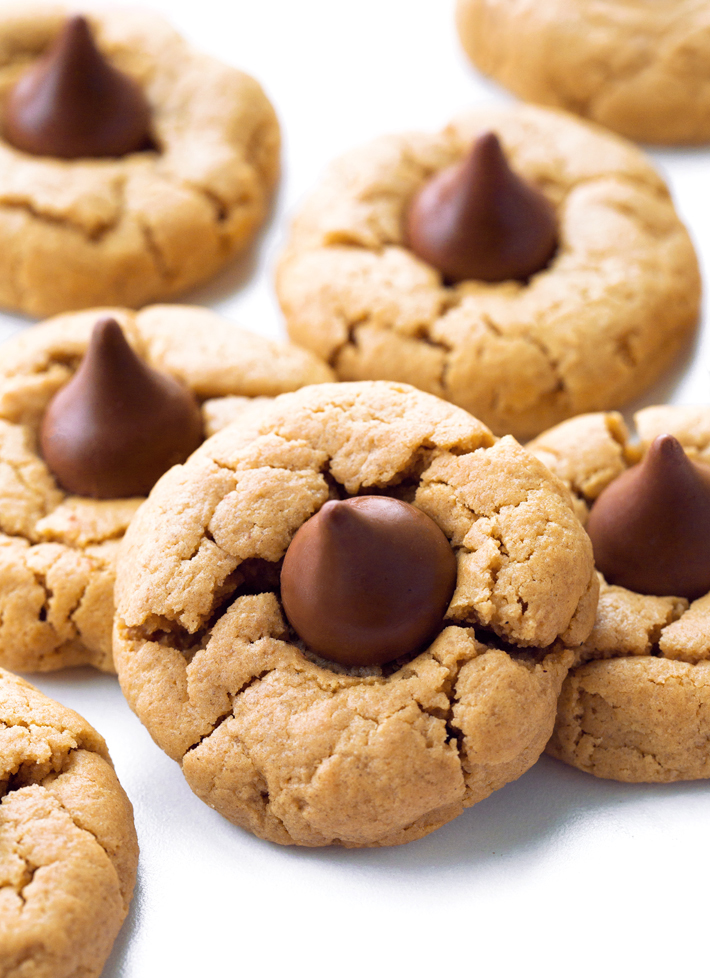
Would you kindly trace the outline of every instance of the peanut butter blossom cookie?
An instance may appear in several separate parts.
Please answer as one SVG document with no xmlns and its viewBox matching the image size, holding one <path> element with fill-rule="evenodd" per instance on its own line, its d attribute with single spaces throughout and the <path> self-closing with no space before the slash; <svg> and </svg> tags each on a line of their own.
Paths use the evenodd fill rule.
<svg viewBox="0 0 710 978">
<path fill-rule="evenodd" d="M 672 359 L 696 324 L 701 284 L 695 252 L 663 182 L 644 156 L 629 143 L 558 111 L 524 106 L 470 111 L 435 136 L 413 134 L 382 138 L 338 160 L 296 218 L 278 271 L 277 289 L 291 338 L 327 358 L 342 380 L 385 379 L 408 382 L 466 408 L 497 432 L 529 437 L 575 413 L 617 406 L 642 392 Z"/>
<path fill-rule="evenodd" d="M 39 316 L 102 304 L 137 305 L 174 295 L 211 276 L 250 241 L 262 221 L 278 171 L 279 129 L 273 110 L 256 80 L 193 50 L 156 14 L 135 9 L 94 11 L 91 15 L 68 17 L 64 9 L 30 1 L 0 9 L 0 94 L 4 106 L 0 144 L 0 304 Z"/>
<path fill-rule="evenodd" d="M 181 306 L 153 306 L 136 313 L 123 309 L 90 310 L 61 316 L 18 335 L 3 346 L 0 361 L 0 663 L 22 671 L 46 670 L 87 663 L 110 672 L 114 566 L 117 545 L 141 500 L 167 468 L 184 460 L 213 431 L 278 393 L 333 377 L 327 367 L 309 352 L 251 335 L 206 309 Z"/>
<path fill-rule="evenodd" d="M 118 570 L 114 652 L 123 692 L 156 741 L 177 762 L 196 795 L 238 825 L 279 844 L 373 846 L 403 843 L 427 834 L 531 767 L 552 730 L 556 698 L 572 657 L 569 648 L 585 640 L 594 619 L 598 591 L 589 542 L 573 512 L 568 490 L 510 437 L 497 441 L 482 424 L 462 410 L 406 385 L 365 382 L 314 386 L 284 396 L 210 438 L 187 462 L 164 475 L 134 519 L 125 539 Z"/>
<path fill-rule="evenodd" d="M 103 738 L 80 716 L 48 698 L 19 677 L 0 669 L 0 971 L 6 978 L 98 978 L 128 910 L 136 878 L 138 849 L 131 805 L 115 775 Z"/>
<path fill-rule="evenodd" d="M 701 143 L 710 139 L 710 78 L 706 68 L 710 52 L 710 12 L 705 0 L 499 0 L 458 0 L 457 19 L 460 38 L 469 57 L 480 69 L 527 101 L 565 108 L 596 121 L 634 140 L 656 143 Z"/>
<path fill-rule="evenodd" d="M 597 621 L 589 638 L 577 651 L 577 662 L 562 687 L 555 730 L 547 752 L 594 775 L 625 781 L 670 781 L 710 777 L 710 546 L 710 408 L 664 407 L 647 408 L 635 416 L 640 442 L 633 445 L 619 414 L 593 414 L 570 420 L 541 435 L 529 448 L 569 485 L 577 498 L 580 515 L 585 518 L 602 582 Z"/>
</svg>

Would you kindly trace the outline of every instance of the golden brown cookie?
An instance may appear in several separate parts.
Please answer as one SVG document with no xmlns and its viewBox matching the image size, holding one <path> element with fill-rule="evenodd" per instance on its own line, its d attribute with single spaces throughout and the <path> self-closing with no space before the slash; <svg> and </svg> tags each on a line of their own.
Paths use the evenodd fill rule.
<svg viewBox="0 0 710 978">
<path fill-rule="evenodd" d="M 103 739 L 81 716 L 49 699 L 19 677 L 0 669 L 0 973 L 8 978 L 92 978 L 99 975 L 128 910 L 136 878 L 138 850 L 131 805 L 116 777 Z"/>
<path fill-rule="evenodd" d="M 710 139 L 710 81 L 705 67 L 710 53 L 710 9 L 702 0 L 547 0 L 457 0 L 457 22 L 460 40 L 476 66 L 527 101 L 563 108 L 589 118 L 637 141 L 668 144 L 701 143 Z"/>
<path fill-rule="evenodd" d="M 95 321 L 108 313 L 118 319 L 135 350 L 153 367 L 181 380 L 201 402 L 206 435 L 233 418 L 245 404 L 311 383 L 332 379 L 331 371 L 313 355 L 290 345 L 271 342 L 242 330 L 216 314 L 200 307 L 177 306 L 150 306 L 137 313 L 124 309 L 92 310 L 60 316 L 17 335 L 3 346 L 0 361 L 0 663 L 20 671 L 47 670 L 88 663 L 110 672 L 113 668 L 111 654 L 112 593 L 116 547 L 141 500 L 136 498 L 108 500 L 69 495 L 61 489 L 37 450 L 38 430 L 49 402 L 74 374 L 86 350 Z"/>
<path fill-rule="evenodd" d="M 679 596 L 642 594 L 602 580 L 597 618 L 590 637 L 576 650 L 576 663 L 563 685 L 554 734 L 546 750 L 552 755 L 597 776 L 624 781 L 670 781 L 710 777 L 710 594 L 691 601 Z M 634 416 L 640 441 L 634 444 L 619 414 L 595 414 L 572 419 L 544 433 L 527 447 L 576 494 L 580 516 L 584 521 L 589 507 L 603 490 L 645 454 L 656 437 L 666 433 L 676 437 L 692 460 L 710 465 L 710 407 L 661 406 L 644 409 Z"/>
<path fill-rule="evenodd" d="M 563 486 L 509 437 L 497 441 L 482 424 L 462 410 L 404 384 L 365 382 L 315 386 L 282 396 L 243 425 L 225 428 L 159 481 L 125 536 L 118 569 L 114 652 L 124 694 L 157 743 L 179 763 L 194 792 L 230 820 L 264 838 L 283 844 L 366 846 L 398 844 L 423 836 L 531 767 L 551 729 L 557 694 L 573 654 L 566 648 L 584 641 L 595 615 L 597 588 L 590 547 Z M 426 649 L 383 666 L 343 667 L 315 655 L 290 627 L 280 599 L 279 574 L 285 552 L 298 529 L 329 500 L 374 494 L 394 497 L 413 504 L 433 520 L 453 546 L 458 566 L 455 588 L 441 631 Z"/>
<path fill-rule="evenodd" d="M 171 297 L 208 278 L 248 244 L 264 217 L 278 169 L 279 127 L 273 110 L 256 80 L 191 48 L 160 16 L 142 9 L 98 9 L 87 16 L 99 47 L 112 63 L 141 84 L 151 106 L 154 149 L 132 153 L 121 158 L 67 160 L 29 155 L 0 140 L 0 304 L 38 316 L 104 304 L 136 306 Z M 67 18 L 66 9 L 34 1 L 5 5 L 0 9 L 0 98 L 4 100 L 13 84 L 50 44 Z"/>
<path fill-rule="evenodd" d="M 528 438 L 568 416 L 584 411 L 618 406 L 643 391 L 672 359 L 696 323 L 700 291 L 699 271 L 692 244 L 677 216 L 664 183 L 641 152 L 627 142 L 558 111 L 522 106 L 510 109 L 482 108 L 465 114 L 440 134 L 384 137 L 336 162 L 296 219 L 277 275 L 277 289 L 291 338 L 327 359 L 341 380 L 388 379 L 410 383 L 464 407 L 495 431 Z M 545 193 L 557 210 L 560 244 L 549 266 L 525 282 L 466 282 L 445 286 L 439 273 L 405 247 L 404 222 L 409 201 L 428 178 L 464 156 L 476 136 L 489 129 L 498 134 L 514 169 Z"/>
</svg>

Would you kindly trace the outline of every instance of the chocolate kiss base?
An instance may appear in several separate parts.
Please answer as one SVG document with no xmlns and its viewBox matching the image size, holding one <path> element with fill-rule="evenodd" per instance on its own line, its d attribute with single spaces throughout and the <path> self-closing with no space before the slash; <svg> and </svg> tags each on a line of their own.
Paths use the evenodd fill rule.
<svg viewBox="0 0 710 978">
<path fill-rule="evenodd" d="M 172 465 L 183 462 L 199 445 L 203 438 L 201 411 L 191 392 L 171 377 L 151 368 L 130 348 L 117 321 L 107 318 L 97 322 L 86 354 L 73 378 L 53 398 L 44 417 L 40 433 L 41 451 L 49 467 L 65 489 L 75 494 L 100 498 L 116 498 L 147 495 L 159 477 Z"/>
<path fill-rule="evenodd" d="M 596 565 L 608 582 L 642 594 L 680 596 L 692 601 L 710 591 L 710 467 L 692 462 L 674 436 L 667 434 L 655 438 L 642 462 L 623 473 L 603 491 L 591 509 L 587 527 L 593 546 Z"/>
<path fill-rule="evenodd" d="M 525 280 L 548 265 L 557 247 L 557 221 L 553 206 L 542 193 L 527 183 L 511 170 L 497 136 L 490 131 L 477 139 L 468 155 L 462 162 L 442 171 L 425 184 L 410 206 L 407 217 L 407 235 L 410 248 L 419 257 L 439 270 L 450 283 L 468 280 L 495 282 L 507 280 Z"/>
<path fill-rule="evenodd" d="M 385 496 L 364 496 L 341 501 L 329 501 L 297 531 L 287 551 L 281 573 L 281 596 L 287 619 L 308 647 L 327 659 L 348 666 L 380 665 L 422 648 L 438 632 L 456 583 L 456 559 L 446 536 L 429 517 L 407 503 Z"/>
<path fill-rule="evenodd" d="M 139 86 L 130 78 L 108 63 L 96 46 L 85 18 L 76 15 L 68 20 L 54 43 L 41 59 L 18 81 L 9 94 L 5 108 L 4 135 L 9 143 L 28 153 L 70 159 L 82 158 L 119 157 L 150 146 L 150 108 Z"/>
</svg>

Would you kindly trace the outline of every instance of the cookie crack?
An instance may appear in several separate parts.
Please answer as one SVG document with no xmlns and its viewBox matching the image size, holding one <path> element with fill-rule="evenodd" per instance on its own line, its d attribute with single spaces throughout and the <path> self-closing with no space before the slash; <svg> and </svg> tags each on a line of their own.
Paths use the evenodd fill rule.
<svg viewBox="0 0 710 978">
<path fill-rule="evenodd" d="M 35 512 L 32 517 L 34 525 L 27 528 L 28 537 L 20 533 L 7 533 L 8 536 L 29 539 L 33 542 L 37 542 L 35 527 L 37 522 L 45 517 L 57 507 L 49 504 L 45 495 L 39 490 L 31 473 L 33 460 L 22 461 L 13 459 L 3 458 L 0 462 L 0 466 L 9 468 L 21 487 L 32 501 Z"/>
<path fill-rule="evenodd" d="M 25 833 L 21 833 L 18 837 L 13 840 L 12 853 L 24 865 L 21 874 L 16 881 L 5 880 L 0 886 L 0 890 L 12 890 L 20 900 L 23 908 L 27 905 L 27 898 L 25 892 L 34 880 L 35 875 L 40 866 L 34 862 L 24 850 Z M 25 956 L 30 957 L 32 952 Z"/>
<path fill-rule="evenodd" d="M 69 214 L 60 215 L 42 208 L 26 196 L 7 194 L 0 198 L 0 210 L 21 211 L 33 218 L 48 225 L 68 228 L 77 232 L 88 242 L 98 244 L 112 231 L 120 224 L 125 208 L 125 193 L 126 175 L 117 175 L 112 183 L 115 194 L 114 216 L 110 219 L 96 223 L 95 227 L 89 229 L 82 221 L 73 220 Z"/>
<path fill-rule="evenodd" d="M 79 222 L 73 221 L 68 216 L 61 216 L 43 211 L 28 200 L 15 200 L 5 199 L 0 202 L 0 210 L 21 211 L 25 213 L 47 225 L 68 228 L 81 234 L 88 242 L 99 243 L 118 223 L 118 219 L 102 224 L 95 230 L 89 230 Z"/>
<path fill-rule="evenodd" d="M 664 622 L 657 622 L 649 629 L 648 636 L 648 641 L 653 648 L 658 650 L 656 654 L 665 657 L 659 647 L 660 640 L 666 628 L 683 617 L 688 609 L 679 602 L 667 608 L 666 619 Z"/>
<path fill-rule="evenodd" d="M 107 858 L 109 864 L 115 881 L 116 888 L 121 897 L 124 913 L 127 912 L 132 894 L 124 895 L 124 889 L 111 853 L 94 831 L 89 828 L 86 824 L 79 820 L 80 816 L 69 810 L 63 802 L 59 799 L 50 791 L 53 798 L 59 806 L 67 815 L 79 832 L 85 833 L 92 838 Z M 49 787 L 45 789 L 49 791 Z"/>
<path fill-rule="evenodd" d="M 291 835 L 282 819 L 273 811 L 271 796 L 272 792 L 266 777 L 253 759 L 246 743 L 235 733 L 233 739 L 245 756 L 251 763 L 257 776 L 257 786 L 263 805 L 264 814 L 278 823 L 290 839 Z M 226 722 L 234 717 L 234 707 L 216 720 L 212 730 L 202 736 L 186 750 L 183 756 L 183 762 L 188 755 L 196 750 L 207 740 Z M 232 697 L 232 703 L 250 687 L 264 678 L 274 670 L 268 669 L 250 678 Z M 214 772 L 211 779 L 208 796 L 215 790 L 218 772 Z"/>
<path fill-rule="evenodd" d="M 64 626 L 70 627 L 74 637 L 81 635 L 81 629 L 77 624 L 75 618 L 88 591 L 91 581 L 84 583 L 72 604 L 62 612 L 61 619 L 53 623 L 49 620 L 52 613 L 51 604 L 56 592 L 48 583 L 48 576 L 56 567 L 62 556 L 60 553 L 45 571 L 27 565 L 28 569 L 33 576 L 36 584 L 44 591 L 44 599 L 41 607 L 38 612 L 39 621 L 47 623 L 52 629 L 55 635 L 60 639 L 60 632 Z M 66 548 L 75 550 L 78 548 Z M 60 546 L 65 547 L 62 543 Z"/>
<path fill-rule="evenodd" d="M 46 724 L 39 724 L 16 717 L 10 725 L 0 721 L 0 730 L 11 730 L 17 727 L 27 730 L 29 734 L 38 734 L 45 746 L 49 746 L 46 737 L 42 737 L 41 731 L 48 728 L 61 736 L 69 736 L 74 741 L 73 746 L 68 746 L 58 751 L 57 747 L 50 748 L 50 753 L 55 760 L 40 762 L 31 758 L 21 759 L 15 771 L 6 773 L 0 782 L 0 800 L 24 788 L 33 786 L 46 787 L 45 783 L 49 777 L 53 779 L 66 772 L 71 756 L 78 751 L 86 751 L 90 753 L 96 753 L 91 746 L 87 745 L 82 737 L 68 728 Z M 52 766 L 50 771 L 44 770 L 42 774 L 32 777 L 29 772 L 18 779 L 18 775 L 23 768 L 31 768 L 39 764 L 45 766 L 51 762 Z"/>
<path fill-rule="evenodd" d="M 542 354 L 553 376 L 554 386 L 539 393 L 537 403 L 550 399 L 571 401 L 565 375 L 560 365 L 547 346 L 538 334 L 544 332 L 545 323 L 538 320 L 535 330 L 517 337 Z M 497 395 L 495 407 L 497 411 L 501 395 Z"/>
<path fill-rule="evenodd" d="M 25 893 L 26 890 L 33 882 L 37 871 L 40 867 L 34 864 L 26 857 L 22 857 L 25 865 L 25 872 L 23 875 L 23 883 L 16 891 L 17 895 L 22 903 L 23 907 L 26 906 L 27 900 Z"/>
<path fill-rule="evenodd" d="M 151 258 L 158 274 L 167 285 L 174 277 L 174 273 L 169 268 L 163 253 L 158 243 L 152 227 L 140 214 L 137 218 L 137 223 L 145 243 L 145 247 Z"/>
<path fill-rule="evenodd" d="M 346 328 L 346 338 L 340 343 L 336 345 L 326 359 L 328 366 L 335 370 L 337 361 L 344 350 L 349 346 L 356 348 L 358 347 L 357 330 L 360 326 L 371 324 L 371 317 L 367 315 L 350 320 L 345 315 L 341 313 L 340 317 L 342 325 Z M 392 327 L 388 326 L 385 331 L 390 332 Z"/>
<path fill-rule="evenodd" d="M 216 732 L 225 722 L 234 717 L 234 709 L 236 700 L 241 696 L 252 686 L 258 683 L 273 671 L 273 668 L 268 668 L 263 670 L 251 677 L 237 690 L 231 694 L 231 708 L 215 720 L 211 729 L 202 735 L 185 749 L 183 757 L 198 748 Z"/>
<path fill-rule="evenodd" d="M 78 746 L 69 751 L 60 770 L 53 772 L 40 781 L 31 783 L 34 787 L 39 787 L 51 797 L 53 802 L 69 819 L 77 830 L 91 837 L 107 858 L 115 884 L 117 892 L 121 894 L 121 899 L 124 911 L 127 912 L 130 899 L 126 899 L 118 872 L 111 853 L 94 831 L 85 824 L 78 813 L 73 813 L 51 789 L 52 783 L 60 776 L 66 773 L 69 759 L 76 751 L 86 749 Z M 23 850 L 24 834 L 20 834 L 16 841 L 15 853 L 25 863 L 25 871 L 18 887 L 13 887 L 25 907 L 28 902 L 24 892 L 32 883 L 38 871 L 54 864 L 62 861 L 62 856 L 41 865 L 34 863 Z"/>
<path fill-rule="evenodd" d="M 219 225 L 224 224 L 231 215 L 231 211 L 243 206 L 249 202 L 249 198 L 245 195 L 239 200 L 234 203 L 231 208 L 225 202 L 215 191 L 208 187 L 203 185 L 190 183 L 188 185 L 191 190 L 203 198 L 214 212 L 215 219 Z"/>
<path fill-rule="evenodd" d="M 66 611 L 66 619 L 73 624 L 77 634 L 81 636 L 81 628 L 76 620 L 76 616 L 80 611 L 87 593 L 89 586 L 89 581 L 82 588 L 78 596 L 71 607 Z"/>
<path fill-rule="evenodd" d="M 54 593 L 47 583 L 47 575 L 41 571 L 32 567 L 28 567 L 33 577 L 36 584 L 44 593 L 43 603 L 38 612 L 38 620 L 42 622 L 46 622 L 50 612 L 50 606 Z"/>
<path fill-rule="evenodd" d="M 418 474 L 419 478 L 432 462 L 440 448 L 426 435 L 412 450 L 400 469 L 390 481 L 381 485 L 380 488 L 396 488 L 401 482 Z M 266 471 L 277 471 L 295 474 L 309 474 L 314 473 L 323 476 L 329 486 L 345 496 L 350 495 L 345 485 L 334 478 L 331 474 L 332 457 L 327 457 L 322 463 L 305 468 L 288 468 L 279 465 L 259 464 L 256 468 Z M 255 467 L 251 465 L 243 467 L 231 465 L 221 459 L 211 459 L 220 470 L 237 474 L 253 471 Z M 291 435 L 280 427 L 272 432 L 288 444 L 297 444 L 303 442 L 302 438 Z M 373 413 L 371 418 L 372 422 L 388 426 L 392 420 L 401 420 L 402 415 L 383 414 L 379 416 Z M 333 405 L 330 410 L 343 416 L 347 413 L 343 408 Z M 453 454 L 467 454 L 456 450 L 455 446 L 445 450 Z M 307 443 L 315 452 L 323 450 L 312 442 Z M 205 535 L 209 535 L 209 530 L 205 528 Z M 376 485 L 367 483 L 368 488 Z M 313 413 L 324 413 L 320 410 Z"/>
</svg>

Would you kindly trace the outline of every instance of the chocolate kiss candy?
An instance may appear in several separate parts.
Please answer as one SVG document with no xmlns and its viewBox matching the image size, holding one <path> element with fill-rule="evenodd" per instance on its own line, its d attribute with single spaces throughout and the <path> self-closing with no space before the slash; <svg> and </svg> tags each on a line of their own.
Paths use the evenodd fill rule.
<svg viewBox="0 0 710 978">
<path fill-rule="evenodd" d="M 692 462 L 674 436 L 667 434 L 655 438 L 642 462 L 623 473 L 603 491 L 592 508 L 587 527 L 593 546 L 596 565 L 609 582 L 644 594 L 681 596 L 693 600 L 710 591 L 710 467 Z"/>
<path fill-rule="evenodd" d="M 456 583 L 456 559 L 446 536 L 430 518 L 409 504 L 384 496 L 364 496 L 341 501 L 329 501 L 297 531 L 287 551 L 281 573 L 281 597 L 288 620 L 307 646 L 327 659 L 349 666 L 382 664 L 423 647 L 438 631 Z"/>
<path fill-rule="evenodd" d="M 53 398 L 44 417 L 40 434 L 41 451 L 48 465 L 64 488 L 72 493 L 100 498 L 113 498 L 146 495 L 160 476 L 172 465 L 183 461 L 202 442 L 202 423 L 199 407 L 192 394 L 176 380 L 151 368 L 131 349 L 115 319 L 106 318 L 96 322 L 87 352 L 74 376 Z"/>
<path fill-rule="evenodd" d="M 495 282 L 512 279 L 525 280 L 548 264 L 557 246 L 557 223 L 553 206 L 542 193 L 517 176 L 510 168 L 496 135 L 490 131 L 479 138 L 466 159 L 434 176 L 419 192 L 410 206 L 407 220 L 409 245 L 416 255 L 439 270 L 447 281 L 455 282 L 474 279 Z"/>
<path fill-rule="evenodd" d="M 5 109 L 4 137 L 14 146 L 28 153 L 72 159 L 83 157 L 119 157 L 142 148 L 149 137 L 150 109 L 140 87 L 130 78 L 108 63 L 96 46 L 85 18 L 76 15 L 68 20 L 54 43 L 38 62 L 22 76 L 10 92 Z"/>
</svg>

